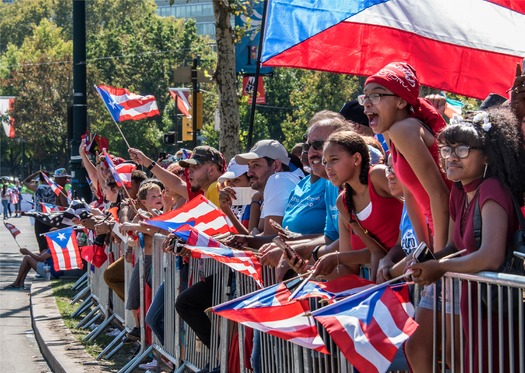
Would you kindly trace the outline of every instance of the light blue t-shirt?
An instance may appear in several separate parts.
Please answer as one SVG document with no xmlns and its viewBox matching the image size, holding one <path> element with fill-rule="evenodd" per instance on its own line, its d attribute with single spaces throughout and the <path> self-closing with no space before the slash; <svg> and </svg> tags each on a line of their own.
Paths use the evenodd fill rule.
<svg viewBox="0 0 525 373">
<path fill-rule="evenodd" d="M 400 223 L 401 239 L 401 246 L 406 255 L 409 255 L 418 245 L 417 239 L 411 222 L 409 218 L 407 209 L 405 203 L 403 206 L 401 221 Z"/>
<path fill-rule="evenodd" d="M 338 187 L 334 186 L 329 180 L 325 180 L 326 184 L 325 193 L 326 215 L 325 220 L 325 224 L 324 235 L 333 241 L 337 240 L 339 237 L 339 232 L 338 221 L 339 213 L 336 204 L 337 198 L 340 192 Z"/>
<path fill-rule="evenodd" d="M 324 179 L 318 179 L 315 183 L 311 183 L 311 176 L 309 175 L 298 183 L 290 195 L 283 218 L 282 226 L 293 232 L 304 234 L 319 234 L 323 232 L 325 224 L 326 208 L 324 196 L 325 192 L 326 183 Z"/>
</svg>

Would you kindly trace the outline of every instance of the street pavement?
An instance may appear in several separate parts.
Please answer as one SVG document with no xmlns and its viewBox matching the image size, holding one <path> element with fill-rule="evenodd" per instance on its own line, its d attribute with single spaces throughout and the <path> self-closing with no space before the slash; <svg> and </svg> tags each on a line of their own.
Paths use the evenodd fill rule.
<svg viewBox="0 0 525 373">
<path fill-rule="evenodd" d="M 51 372 L 39 349 L 32 330 L 31 321 L 29 290 L 35 274 L 31 270 L 26 279 L 25 285 L 27 290 L 22 291 L 12 290 L 1 290 L 5 286 L 11 283 L 15 280 L 23 255 L 19 253 L 19 249 L 11 234 L 4 226 L 0 226 L 0 371 L 5 372 L 21 372 L 38 373 Z M 30 250 L 37 252 L 38 248 L 29 217 L 7 219 L 7 221 L 16 226 L 22 233 L 16 237 L 21 247 L 26 247 Z"/>
</svg>

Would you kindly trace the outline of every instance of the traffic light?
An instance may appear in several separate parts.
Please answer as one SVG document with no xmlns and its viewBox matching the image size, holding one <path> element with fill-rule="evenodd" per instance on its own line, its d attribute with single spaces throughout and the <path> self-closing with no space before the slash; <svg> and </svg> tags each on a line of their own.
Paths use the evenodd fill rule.
<svg viewBox="0 0 525 373">
<path fill-rule="evenodd" d="M 163 141 L 164 139 L 164 144 L 171 145 L 175 144 L 176 142 L 176 132 L 170 132 L 165 134 L 164 133 Z"/>
<path fill-rule="evenodd" d="M 202 129 L 203 121 L 203 97 L 202 92 L 197 92 L 197 111 L 196 109 L 197 115 L 197 130 L 201 130 Z M 192 106 L 190 107 L 189 114 L 193 116 L 193 98 L 191 93 L 188 99 Z"/>
<path fill-rule="evenodd" d="M 188 118 L 184 116 L 182 118 L 182 141 L 192 141 L 193 139 L 193 133 L 192 118 Z"/>
</svg>

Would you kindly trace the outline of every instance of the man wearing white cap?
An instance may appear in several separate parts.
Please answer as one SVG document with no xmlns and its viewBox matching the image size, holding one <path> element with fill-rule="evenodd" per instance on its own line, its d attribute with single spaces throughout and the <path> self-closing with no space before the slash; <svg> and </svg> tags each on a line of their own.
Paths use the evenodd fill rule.
<svg viewBox="0 0 525 373">
<path fill-rule="evenodd" d="M 237 155 L 235 159 L 238 164 L 244 165 L 248 165 L 249 169 L 248 173 L 251 188 L 260 191 L 264 191 L 263 203 L 261 209 L 261 214 L 260 218 L 264 220 L 264 228 L 262 232 L 262 236 L 271 236 L 277 233 L 270 223 L 270 219 L 280 224 L 283 218 L 289 195 L 296 185 L 300 180 L 298 176 L 290 172 L 289 164 L 290 160 L 288 153 L 282 144 L 275 140 L 261 140 L 255 144 L 249 152 Z M 242 236 L 237 236 L 237 241 L 239 246 L 246 245 L 252 248 L 257 248 L 265 242 L 252 237 Z"/>
</svg>

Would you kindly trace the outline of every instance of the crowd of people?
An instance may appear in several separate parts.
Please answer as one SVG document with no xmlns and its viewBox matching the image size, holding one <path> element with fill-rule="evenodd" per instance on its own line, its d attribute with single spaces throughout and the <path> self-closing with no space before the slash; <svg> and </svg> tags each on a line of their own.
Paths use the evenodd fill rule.
<svg viewBox="0 0 525 373">
<path fill-rule="evenodd" d="M 94 243 L 101 246 L 124 236 L 130 249 L 110 264 L 104 274 L 104 281 L 135 315 L 135 325 L 123 341 L 130 343 L 140 339 L 140 295 L 138 266 L 134 267 L 128 289 L 124 287 L 124 266 L 133 261 L 132 248 L 139 245 L 144 249 L 146 274 L 150 272 L 153 234 L 166 234 L 165 249 L 170 250 L 172 233 L 140 223 L 182 206 L 200 193 L 225 213 L 239 233 L 220 240 L 229 247 L 257 252 L 262 265 L 274 267 L 279 282 L 311 270 L 316 278 L 330 280 L 354 273 L 379 283 L 407 274 L 417 284 L 424 286 L 415 318 L 420 327 L 408 340 L 404 349 L 409 366 L 415 372 L 431 372 L 433 363 L 433 299 L 439 295 L 441 279 L 446 272 L 475 273 L 482 271 L 499 271 L 518 222 L 513 203 L 522 206 L 525 187 L 524 131 L 525 127 L 525 75 L 518 69 L 509 102 L 454 118 L 447 124 L 443 115 L 443 97 L 420 98 L 417 73 L 408 63 L 389 64 L 366 80 L 363 94 L 346 104 L 340 112 L 320 111 L 310 119 L 304 142 L 288 151 L 279 141 L 272 139 L 259 140 L 249 152 L 236 155 L 229 163 L 216 148 L 198 145 L 193 151 L 181 151 L 175 155 L 173 164 L 165 165 L 134 148 L 129 149 L 129 160 L 111 156 L 113 164 L 128 175 L 122 188 L 114 180 L 106 157 L 97 154 L 94 159 L 87 153 L 85 142 L 80 147 L 80 156 L 89 176 L 95 200 L 88 215 L 76 222 L 94 231 Z M 487 321 L 492 315 L 467 309 L 474 294 L 463 291 L 455 309 L 447 309 L 455 323 L 461 314 L 464 329 L 448 339 L 465 336 L 465 352 L 482 340 L 483 350 L 474 349 L 474 371 L 499 364 L 497 347 L 493 356 L 488 354 Z M 183 281 L 184 290 L 176 300 L 175 309 L 206 347 L 210 347 L 211 323 L 204 310 L 212 306 L 213 274 L 189 286 Z M 145 320 L 162 344 L 164 340 L 164 289 L 162 285 L 154 297 Z M 66 204 L 40 184 L 27 186 L 35 191 L 35 202 L 51 200 L 58 205 Z M 423 241 L 434 253 L 435 259 L 420 264 L 413 259 L 413 251 Z M 280 235 L 301 256 L 289 259 L 272 240 Z M 473 226 L 477 209 L 483 223 L 480 236 L 476 239 Z M 247 202 L 235 203 L 239 192 L 248 189 L 252 191 Z M 251 363 L 255 371 L 261 371 L 255 346 Z M 35 224 L 37 236 L 48 228 Z M 447 358 L 458 352 L 460 343 L 455 343 L 455 351 L 448 351 Z M 449 254 L 464 250 L 463 254 L 450 258 Z M 470 330 L 471 325 L 479 325 L 486 329 Z M 45 242 L 39 242 L 40 251 L 45 253 Z M 177 255 L 186 256 L 189 252 L 183 248 Z M 497 331 L 498 323 L 492 322 L 490 327 Z M 58 183 L 62 174 L 54 173 Z"/>
</svg>

